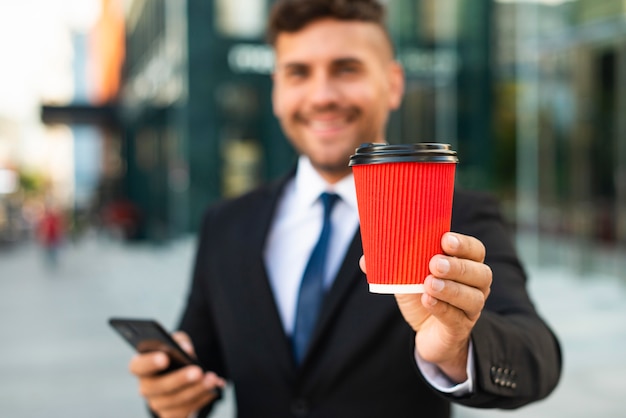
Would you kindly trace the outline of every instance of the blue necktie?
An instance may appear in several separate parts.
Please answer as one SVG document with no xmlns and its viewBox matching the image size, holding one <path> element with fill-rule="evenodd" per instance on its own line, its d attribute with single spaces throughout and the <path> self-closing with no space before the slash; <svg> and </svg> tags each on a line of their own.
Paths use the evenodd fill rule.
<svg viewBox="0 0 626 418">
<path fill-rule="evenodd" d="M 324 274 L 331 230 L 331 223 L 330 218 L 333 206 L 338 198 L 337 194 L 321 193 L 320 198 L 324 206 L 323 225 L 318 241 L 313 250 L 304 272 L 299 291 L 294 332 L 292 338 L 294 356 L 298 365 L 304 356 L 320 310 L 324 294 Z"/>
</svg>

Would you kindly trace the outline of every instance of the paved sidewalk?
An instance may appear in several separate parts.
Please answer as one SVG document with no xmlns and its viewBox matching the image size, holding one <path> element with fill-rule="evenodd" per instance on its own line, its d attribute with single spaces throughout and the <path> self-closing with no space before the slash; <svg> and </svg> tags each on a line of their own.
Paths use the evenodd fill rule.
<svg viewBox="0 0 626 418">
<path fill-rule="evenodd" d="M 125 370 L 132 352 L 105 323 L 110 316 L 157 317 L 168 329 L 174 327 L 183 303 L 190 272 L 194 242 L 190 238 L 159 247 L 146 245 L 128 246 L 110 241 L 90 238 L 64 249 L 58 271 L 46 270 L 39 249 L 30 244 L 0 254 L 0 327 L 3 337 L 0 347 L 0 417 L 17 418 L 85 418 L 139 418 L 147 416 L 133 380 Z M 564 269 L 531 268 L 532 279 L 530 288 L 540 310 L 558 333 L 565 348 L 565 369 L 561 384 L 548 400 L 514 412 L 455 409 L 456 418 L 501 417 L 566 418 L 585 417 L 621 417 L 624 391 L 622 376 L 626 375 L 626 302 L 626 280 L 601 276 L 584 278 L 574 277 Z M 213 417 L 228 418 L 233 416 L 231 393 Z"/>
<path fill-rule="evenodd" d="M 540 312 L 559 336 L 564 354 L 564 365 L 562 377 L 559 385 L 550 397 L 545 400 L 514 411 L 492 411 L 458 408 L 456 418 L 484 418 L 499 417 L 522 418 L 620 418 L 626 416 L 623 405 L 626 388 L 623 381 L 626 373 L 626 276 L 621 278 L 598 275 L 583 277 L 572 274 L 564 268 L 535 268 L 529 269 L 531 279 L 529 289 Z"/>
<path fill-rule="evenodd" d="M 112 316 L 155 317 L 169 329 L 175 326 L 183 301 L 190 272 L 193 242 L 187 240 L 160 247 L 148 246 L 127 246 L 107 240 L 86 239 L 77 245 L 67 247 L 62 251 L 58 271 L 47 270 L 40 250 L 31 245 L 0 253 L 0 327 L 3 337 L 0 347 L 0 417 L 15 418 L 49 417 L 54 418 L 130 418 L 147 417 L 145 406 L 139 397 L 135 382 L 127 371 L 127 364 L 133 352 L 108 326 L 107 319 Z M 231 412 L 218 417 L 231 417 Z"/>
</svg>

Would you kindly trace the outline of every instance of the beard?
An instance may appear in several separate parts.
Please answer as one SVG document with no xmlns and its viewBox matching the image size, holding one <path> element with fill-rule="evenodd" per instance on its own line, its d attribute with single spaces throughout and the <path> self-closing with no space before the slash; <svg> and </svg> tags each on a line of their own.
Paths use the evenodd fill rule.
<svg viewBox="0 0 626 418">
<path fill-rule="evenodd" d="M 292 116 L 288 124 L 281 122 L 283 130 L 298 153 L 308 156 L 313 166 L 320 172 L 324 172 L 337 177 L 351 173 L 349 162 L 350 157 L 361 143 L 370 142 L 380 142 L 381 135 L 376 128 L 377 123 L 375 118 L 366 118 L 362 109 L 356 106 L 341 106 L 335 103 L 331 103 L 323 106 L 311 108 L 307 110 L 295 112 Z M 339 122 L 327 122 L 329 127 L 332 131 L 334 123 L 339 127 L 345 125 L 348 129 L 346 133 L 349 137 L 334 136 L 316 138 L 309 135 L 316 135 L 310 131 L 311 124 L 318 123 L 322 126 L 329 119 L 337 118 Z"/>
<path fill-rule="evenodd" d="M 351 123 L 362 116 L 362 110 L 355 106 L 348 106 L 342 107 L 335 103 L 330 103 L 328 105 L 317 107 L 305 112 L 299 111 L 295 113 L 293 118 L 295 123 L 308 125 L 313 120 L 318 117 L 322 117 L 330 115 L 334 115 L 342 117 L 345 123 Z"/>
</svg>

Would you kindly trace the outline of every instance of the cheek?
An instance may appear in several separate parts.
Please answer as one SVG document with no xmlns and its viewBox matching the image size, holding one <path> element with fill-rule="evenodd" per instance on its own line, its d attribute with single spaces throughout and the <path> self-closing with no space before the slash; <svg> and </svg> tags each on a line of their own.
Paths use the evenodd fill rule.
<svg viewBox="0 0 626 418">
<path fill-rule="evenodd" d="M 273 92 L 272 99 L 273 110 L 276 117 L 280 119 L 287 117 L 297 108 L 298 98 L 298 92 L 296 88 L 292 88 L 276 87 Z"/>
<path fill-rule="evenodd" d="M 371 85 L 355 84 L 344 91 L 345 93 L 345 97 L 349 97 L 352 102 L 362 108 L 366 112 L 371 113 L 380 107 L 381 101 L 387 100 L 387 92 L 383 89 Z"/>
</svg>

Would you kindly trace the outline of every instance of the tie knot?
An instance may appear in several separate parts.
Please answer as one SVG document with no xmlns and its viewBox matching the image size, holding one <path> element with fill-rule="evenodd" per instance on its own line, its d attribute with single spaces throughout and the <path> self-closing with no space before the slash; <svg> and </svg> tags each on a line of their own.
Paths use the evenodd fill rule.
<svg viewBox="0 0 626 418">
<path fill-rule="evenodd" d="M 327 215 L 331 212 L 332 208 L 339 198 L 339 197 L 336 193 L 323 192 L 320 196 L 324 209 L 324 214 Z"/>
</svg>

